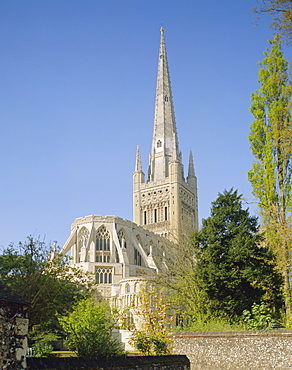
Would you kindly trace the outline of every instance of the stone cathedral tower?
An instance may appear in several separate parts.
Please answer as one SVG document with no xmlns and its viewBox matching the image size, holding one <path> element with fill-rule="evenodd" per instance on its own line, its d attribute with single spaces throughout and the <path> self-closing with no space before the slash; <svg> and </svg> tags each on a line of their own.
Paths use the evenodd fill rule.
<svg viewBox="0 0 292 370">
<path fill-rule="evenodd" d="M 198 227 L 198 211 L 197 188 L 197 181 L 194 170 L 192 152 L 190 152 L 189 160 L 188 175 L 186 181 L 184 175 L 184 168 L 182 162 L 182 156 L 179 149 L 173 102 L 164 36 L 164 29 L 161 27 L 160 48 L 159 53 L 155 108 L 154 125 L 152 143 L 148 173 L 148 178 L 145 183 L 145 175 L 143 173 L 139 146 L 137 149 L 135 171 L 133 175 L 133 211 L 134 223 L 142 226 L 147 229 L 170 239 L 175 239 L 179 236 L 181 227 L 193 230 Z"/>
<path fill-rule="evenodd" d="M 70 251 L 72 265 L 77 266 L 95 275 L 97 283 L 96 295 L 106 298 L 112 306 L 116 306 L 120 310 L 129 309 L 131 302 L 138 302 L 138 294 L 141 288 L 147 284 L 147 280 L 165 270 L 166 262 L 170 257 L 169 253 L 175 245 L 169 241 L 177 241 L 182 225 L 185 231 L 197 228 L 198 221 L 197 200 L 197 184 L 192 155 L 190 152 L 188 174 L 185 181 L 181 154 L 179 148 L 167 60 L 164 39 L 164 30 L 161 29 L 160 51 L 159 56 L 153 137 L 148 176 L 146 183 L 142 167 L 139 146 L 137 150 L 134 178 L 134 222 L 115 216 L 104 216 L 96 214 L 78 218 L 71 224 L 71 232 L 62 249 L 62 254 L 66 254 Z M 125 350 L 131 350 L 128 340 L 131 333 L 122 329 L 118 332 L 125 345 Z M 139 321 L 139 317 L 134 317 L 134 313 L 129 311 L 129 320 Z"/>
</svg>

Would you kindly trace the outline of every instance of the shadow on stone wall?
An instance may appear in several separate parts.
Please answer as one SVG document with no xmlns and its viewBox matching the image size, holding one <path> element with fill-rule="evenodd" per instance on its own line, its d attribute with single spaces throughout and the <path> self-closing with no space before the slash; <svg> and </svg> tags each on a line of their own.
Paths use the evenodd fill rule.
<svg viewBox="0 0 292 370">
<path fill-rule="evenodd" d="M 130 370 L 134 369 L 139 370 L 139 369 L 148 370 L 186 370 L 190 369 L 190 363 L 187 357 L 183 355 L 150 356 L 134 356 L 122 355 L 124 356 L 112 357 L 78 358 L 68 357 L 70 358 L 27 358 L 27 365 L 28 369 L 47 369 L 51 370 L 64 369 L 70 370 L 79 369 L 101 369 L 105 370 L 110 369 L 119 369 Z"/>
</svg>

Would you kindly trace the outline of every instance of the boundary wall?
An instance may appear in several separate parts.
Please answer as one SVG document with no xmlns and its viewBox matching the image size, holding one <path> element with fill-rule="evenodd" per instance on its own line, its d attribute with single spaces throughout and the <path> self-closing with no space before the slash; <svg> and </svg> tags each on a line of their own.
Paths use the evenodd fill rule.
<svg viewBox="0 0 292 370">
<path fill-rule="evenodd" d="M 55 370 L 60 369 L 73 370 L 77 369 L 96 370 L 190 370 L 190 363 L 188 359 L 185 355 L 150 356 L 129 356 L 125 355 L 116 357 L 76 358 L 72 357 L 66 358 L 27 358 L 27 369 L 40 369 Z"/>
<path fill-rule="evenodd" d="M 217 370 L 238 369 L 242 370 L 259 369 L 278 369 L 285 370 L 292 369 L 292 330 L 268 330 L 264 331 L 249 331 L 227 332 L 204 332 L 178 333 L 174 335 L 174 352 L 178 354 L 186 354 L 191 363 L 191 370 Z"/>
</svg>

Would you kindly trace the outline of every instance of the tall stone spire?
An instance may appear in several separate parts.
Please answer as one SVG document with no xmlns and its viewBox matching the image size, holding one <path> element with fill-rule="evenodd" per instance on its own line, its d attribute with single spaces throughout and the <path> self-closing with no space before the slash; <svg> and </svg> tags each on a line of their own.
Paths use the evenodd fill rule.
<svg viewBox="0 0 292 370">
<path fill-rule="evenodd" d="M 184 167 L 182 161 L 182 154 L 179 149 L 176 125 L 167 58 L 164 37 L 164 29 L 160 28 L 160 44 L 156 93 L 154 124 L 152 143 L 152 148 L 149 160 L 148 177 L 148 181 L 145 183 L 145 176 L 142 171 L 142 167 L 139 147 L 137 150 L 135 171 L 133 175 L 133 214 L 134 222 L 144 227 L 149 230 L 166 237 L 176 242 L 184 232 L 198 228 L 198 214 L 197 181 L 195 174 L 192 152 L 190 153 L 188 175 L 186 181 L 184 175 Z"/>
<path fill-rule="evenodd" d="M 164 37 L 164 29 L 161 27 L 160 47 L 159 54 L 156 93 L 155 110 L 153 136 L 152 143 L 152 148 L 150 156 L 149 181 L 154 181 L 163 180 L 167 177 L 169 177 L 169 164 L 173 161 L 179 161 L 179 154 L 178 139 L 175 118 L 168 65 Z"/>
</svg>

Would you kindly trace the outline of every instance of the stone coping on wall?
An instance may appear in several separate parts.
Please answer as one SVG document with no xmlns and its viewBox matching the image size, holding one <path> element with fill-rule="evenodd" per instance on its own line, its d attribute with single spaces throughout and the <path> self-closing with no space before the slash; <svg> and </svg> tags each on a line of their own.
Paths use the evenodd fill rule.
<svg viewBox="0 0 292 370">
<path fill-rule="evenodd" d="M 218 331 L 196 332 L 190 332 L 174 333 L 172 338 L 196 338 L 194 337 L 201 338 L 199 337 L 205 338 L 210 337 L 214 338 L 217 337 L 219 338 L 224 337 L 228 338 L 245 337 L 292 337 L 292 330 L 284 329 L 278 329 L 276 330 L 265 330 L 255 331 L 251 330 L 243 331 Z"/>
<path fill-rule="evenodd" d="M 122 355 L 124 356 L 109 357 L 82 358 L 78 357 L 58 358 L 54 357 L 48 358 L 27 358 L 27 369 L 45 369 L 49 370 L 66 369 L 71 370 L 78 369 L 103 370 L 110 369 L 137 370 L 141 369 L 145 370 L 152 369 L 157 370 L 161 369 L 166 370 L 190 370 L 190 362 L 186 355 L 146 356 L 138 356 Z"/>
</svg>

